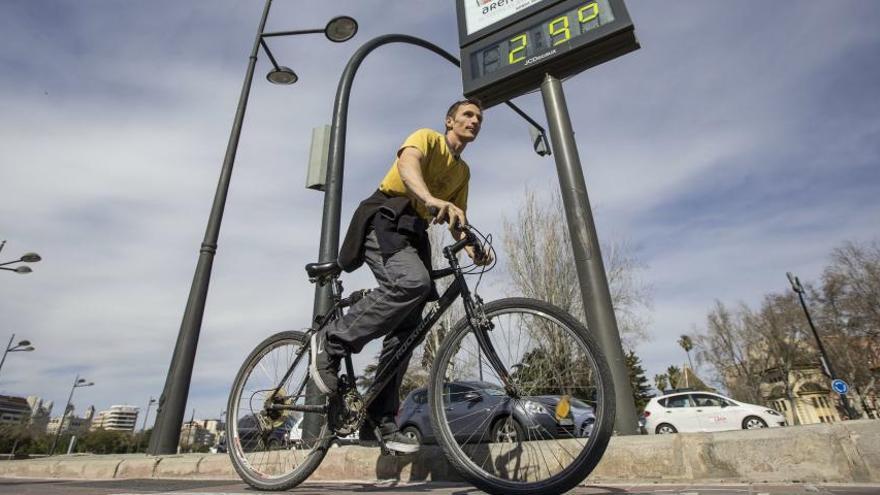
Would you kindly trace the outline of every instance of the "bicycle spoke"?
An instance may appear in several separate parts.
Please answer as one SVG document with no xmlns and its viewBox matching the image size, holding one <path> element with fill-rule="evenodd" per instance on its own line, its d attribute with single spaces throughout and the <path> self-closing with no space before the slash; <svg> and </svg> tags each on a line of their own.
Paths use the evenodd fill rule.
<svg viewBox="0 0 880 495">
<path fill-rule="evenodd" d="M 326 427 L 326 418 L 322 416 L 321 431 L 316 438 L 303 439 L 301 434 L 294 435 L 294 428 L 301 428 L 305 413 L 267 407 L 271 405 L 297 405 L 306 403 L 307 396 L 303 392 L 307 378 L 307 360 L 302 359 L 304 338 L 301 334 L 295 337 L 285 338 L 281 336 L 295 332 L 284 332 L 266 340 L 266 346 L 254 352 L 240 372 L 234 385 L 230 405 L 227 446 L 236 468 L 246 481 L 255 486 L 273 486 L 286 482 L 318 452 L 332 437 Z"/>
<path fill-rule="evenodd" d="M 597 382 L 600 377 L 592 352 L 581 336 L 552 314 L 551 310 L 530 310 L 513 307 L 509 310 L 486 312 L 494 327 L 487 335 L 501 366 L 509 372 L 513 390 L 504 388 L 498 372 L 480 347 L 473 329 L 464 327 L 443 344 L 434 375 L 442 379 L 443 397 L 454 409 L 433 410 L 441 416 L 434 421 L 447 431 L 440 441 L 481 476 L 475 481 L 494 480 L 519 483 L 526 486 L 538 481 L 563 479 L 584 471 L 569 468 L 576 463 L 581 464 L 588 458 L 582 454 L 596 449 L 599 456 L 607 444 L 610 423 L 600 421 L 606 412 L 601 402 L 607 393 L 597 386 L 608 386 L 611 381 Z M 477 401 L 476 409 L 460 405 L 471 400 Z M 453 432 L 473 428 L 468 435 L 457 436 Z M 487 443 L 483 443 L 486 435 L 491 435 Z"/>
</svg>

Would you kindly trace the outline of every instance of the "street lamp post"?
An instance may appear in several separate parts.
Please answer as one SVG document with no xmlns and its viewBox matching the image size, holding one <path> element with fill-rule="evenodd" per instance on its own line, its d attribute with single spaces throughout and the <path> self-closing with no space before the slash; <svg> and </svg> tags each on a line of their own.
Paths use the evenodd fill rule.
<svg viewBox="0 0 880 495">
<path fill-rule="evenodd" d="M 151 396 L 149 399 L 144 418 L 141 434 L 138 438 L 138 441 L 136 447 L 135 452 L 138 452 L 139 450 L 142 438 L 145 433 L 147 421 L 151 406 L 157 402 L 155 398 Z"/>
<path fill-rule="evenodd" d="M 839 378 L 833 367 L 832 363 L 822 342 L 810 314 L 804 298 L 805 290 L 798 277 L 793 275 L 790 271 L 786 274 L 794 292 L 798 294 L 799 300 L 820 352 L 820 358 L 825 372 L 831 380 Z M 846 394 L 840 393 L 839 396 L 843 407 L 849 419 L 855 419 L 857 413 L 850 405 Z"/>
<path fill-rule="evenodd" d="M 73 383 L 70 394 L 60 421 L 51 447 L 49 453 L 50 456 L 54 454 L 66 417 L 71 404 L 73 393 L 76 388 L 94 386 L 94 382 L 89 382 L 83 378 L 81 378 L 77 375 Z"/>
<path fill-rule="evenodd" d="M 9 352 L 29 352 L 35 349 L 28 340 L 23 340 L 14 346 L 12 345 L 15 335 L 14 333 L 10 338 L 9 342 L 4 352 L 2 359 L 0 359 L 0 370 L 2 370 L 2 367 L 5 362 L 6 357 Z"/>
<path fill-rule="evenodd" d="M 21 262 L 26 263 L 33 263 L 41 261 L 42 257 L 38 254 L 33 252 L 28 252 L 21 256 L 19 259 L 6 262 L 0 263 L 0 270 L 11 271 L 21 274 L 31 273 L 32 269 L 27 266 L 20 266 L 13 268 L 5 267 L 8 265 Z M 0 250 L 1 252 L 6 243 L 5 239 L 0 245 Z"/>
<path fill-rule="evenodd" d="M 290 68 L 278 65 L 264 39 L 274 37 L 323 32 L 331 42 L 345 42 L 357 33 L 357 22 L 351 17 L 342 16 L 331 19 L 324 29 L 315 29 L 266 33 L 265 28 L 272 0 L 266 0 L 249 61 L 222 167 L 198 261 L 178 336 L 163 391 L 158 400 L 157 415 L 148 451 L 152 455 L 171 454 L 176 452 L 185 410 L 214 257 L 217 249 L 219 232 L 251 85 L 260 48 L 264 49 L 273 66 L 266 79 L 276 84 L 292 84 L 299 78 Z"/>
</svg>

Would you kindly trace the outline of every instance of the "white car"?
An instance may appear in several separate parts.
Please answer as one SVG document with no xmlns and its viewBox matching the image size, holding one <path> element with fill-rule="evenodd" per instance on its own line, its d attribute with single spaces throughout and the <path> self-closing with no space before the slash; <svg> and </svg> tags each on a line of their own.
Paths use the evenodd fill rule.
<svg viewBox="0 0 880 495">
<path fill-rule="evenodd" d="M 706 392 L 687 391 L 666 394 L 658 397 L 652 398 L 646 406 L 643 414 L 645 431 L 650 434 L 666 434 L 680 432 L 703 432 L 785 426 L 786 422 L 783 415 L 769 407 L 739 402 L 717 394 Z"/>
</svg>

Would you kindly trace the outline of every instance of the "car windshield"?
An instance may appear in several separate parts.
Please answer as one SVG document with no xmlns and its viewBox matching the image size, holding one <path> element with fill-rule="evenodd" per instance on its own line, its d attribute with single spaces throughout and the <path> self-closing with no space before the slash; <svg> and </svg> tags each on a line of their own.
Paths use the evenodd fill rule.
<svg viewBox="0 0 880 495">
<path fill-rule="evenodd" d="M 484 391 L 484 392 L 489 395 L 496 396 L 504 396 L 507 394 L 504 390 L 496 388 L 485 388 L 480 390 Z"/>
</svg>

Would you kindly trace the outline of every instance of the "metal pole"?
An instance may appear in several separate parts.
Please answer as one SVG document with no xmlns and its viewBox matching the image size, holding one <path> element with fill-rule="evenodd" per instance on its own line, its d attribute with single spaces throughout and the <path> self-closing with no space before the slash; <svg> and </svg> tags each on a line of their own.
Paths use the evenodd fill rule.
<svg viewBox="0 0 880 495">
<path fill-rule="evenodd" d="M 12 335 L 3 355 L 2 360 L 0 360 L 0 370 L 2 370 L 2 367 L 5 362 L 6 357 L 10 349 L 15 336 L 15 334 L 12 334 Z"/>
<path fill-rule="evenodd" d="M 49 453 L 50 456 L 54 454 L 62 429 L 64 425 L 64 421 L 72 400 L 72 396 L 76 387 L 76 385 L 79 380 L 79 376 L 77 374 L 70 392 L 68 400 L 66 404 L 55 436 Z"/>
<path fill-rule="evenodd" d="M 542 83 L 541 88 L 560 184 L 586 316 L 588 328 L 598 335 L 599 342 L 610 366 L 615 390 L 616 414 L 615 428 L 621 434 L 638 434 L 637 416 L 626 362 L 614 313 L 605 270 L 589 202 L 585 182 L 562 86 L 560 80 L 548 74 Z"/>
<path fill-rule="evenodd" d="M 192 284 L 177 341 L 162 394 L 159 399 L 155 424 L 149 447 L 149 454 L 158 455 L 176 453 L 191 380 L 192 372 L 210 279 L 212 266 L 217 247 L 218 237 L 233 167 L 260 45 L 272 0 L 266 0 L 264 9 L 249 61 L 222 167 L 220 176 Z"/>
<path fill-rule="evenodd" d="M 825 371 L 831 380 L 839 378 L 833 367 L 832 363 L 819 335 L 812 319 L 804 298 L 805 291 L 798 277 L 793 276 L 790 272 L 786 274 L 792 286 L 792 288 L 798 295 L 799 300 L 820 352 L 820 357 Z M 855 419 L 858 414 L 851 406 L 846 394 L 838 394 L 844 409 L 849 419 Z"/>
<path fill-rule="evenodd" d="M 405 43 L 423 47 L 445 58 L 458 67 L 458 59 L 441 48 L 425 40 L 408 35 L 390 34 L 375 38 L 365 43 L 352 55 L 340 79 L 334 104 L 331 129 L 319 251 L 319 263 L 335 260 L 338 255 L 346 137 L 348 107 L 354 77 L 359 67 L 368 54 L 382 45 L 392 43 Z M 331 306 L 330 286 L 316 285 L 313 310 L 313 320 L 319 316 L 327 313 Z M 315 439 L 320 429 L 319 415 L 305 414 L 303 420 L 303 440 Z M 311 379 L 306 387 L 306 404 L 321 404 L 323 399 Z"/>
<path fill-rule="evenodd" d="M 141 444 L 142 438 L 145 433 L 146 426 L 150 409 L 152 404 L 157 401 L 152 397 L 150 397 L 146 410 L 144 418 L 142 430 L 141 434 L 138 438 L 138 441 L 134 452 L 138 452 Z"/>
</svg>

